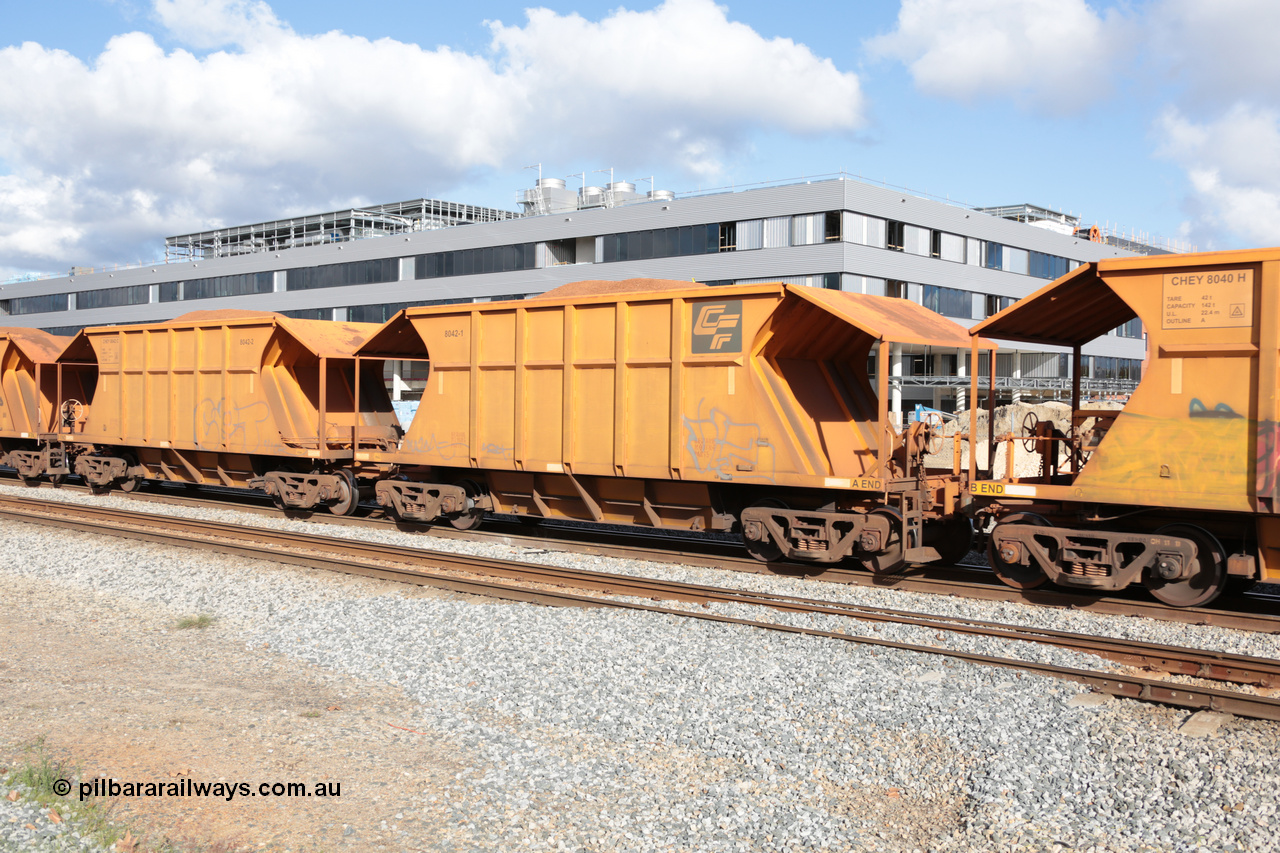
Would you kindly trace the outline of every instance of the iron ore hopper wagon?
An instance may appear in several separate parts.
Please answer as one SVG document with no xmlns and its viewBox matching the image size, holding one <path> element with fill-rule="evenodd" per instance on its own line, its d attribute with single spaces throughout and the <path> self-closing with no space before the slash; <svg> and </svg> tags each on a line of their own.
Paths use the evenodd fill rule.
<svg viewBox="0 0 1280 853">
<path fill-rule="evenodd" d="M 381 365 L 366 359 L 358 373 L 353 353 L 377 325 L 297 320 L 274 314 L 233 310 L 191 313 L 165 323 L 85 328 L 58 357 L 59 376 L 92 375 L 77 397 L 65 385 L 60 396 L 62 417 L 45 442 L 64 449 L 78 475 L 93 487 L 134 489 L 145 479 L 266 490 L 282 507 L 309 509 L 323 506 L 340 515 L 355 511 L 361 487 L 368 491 L 382 470 L 358 461 L 360 449 L 394 450 L 401 433 L 382 379 Z"/>
<path fill-rule="evenodd" d="M 1029 589 L 1049 581 L 1064 586 L 1108 592 L 1141 583 L 1165 603 L 1184 606 L 1208 604 L 1228 585 L 1247 586 L 1259 580 L 1280 581 L 1280 312 L 1280 249 L 1118 259 L 1087 264 L 973 328 L 976 336 L 1064 347 L 1075 354 L 1071 426 L 1064 432 L 1048 422 L 1029 422 L 1003 442 L 1022 442 L 1042 457 L 1038 476 L 994 479 L 986 472 L 975 472 L 971 488 L 981 515 L 995 522 L 988 541 L 994 571 L 1008 584 Z M 1141 382 L 1121 411 L 1080 405 L 1081 346 L 1138 317 L 1147 331 L 1148 354 Z"/>
<path fill-rule="evenodd" d="M 41 436 L 53 431 L 60 418 L 59 405 L 61 376 L 56 366 L 58 356 L 70 342 L 71 338 L 55 336 L 39 330 L 22 328 L 0 328 L 0 464 L 13 467 L 24 482 L 31 482 L 47 472 L 59 477 L 69 473 L 59 448 L 41 440 Z M 65 377 L 71 391 L 79 391 L 81 377 L 78 373 Z"/>
<path fill-rule="evenodd" d="M 425 522 L 444 518 L 463 529 L 478 523 L 486 510 L 536 518 L 556 518 L 670 529 L 742 532 L 749 551 L 762 561 L 782 557 L 828 563 L 851 558 L 876 571 L 893 571 L 909 560 L 959 559 L 969 548 L 973 528 L 959 509 L 968 498 L 958 449 L 950 466 L 929 467 L 926 457 L 942 447 L 938 423 L 918 423 L 901 432 L 891 423 L 888 404 L 890 344 L 968 347 L 967 330 L 907 300 L 773 284 L 709 287 L 682 282 L 635 280 L 626 282 L 579 282 L 524 301 L 408 308 L 398 314 L 356 351 L 359 360 L 429 360 L 429 373 L 419 409 L 398 448 L 362 451 L 355 458 L 397 467 L 397 475 L 377 482 L 377 500 L 402 520 Z"/>
</svg>

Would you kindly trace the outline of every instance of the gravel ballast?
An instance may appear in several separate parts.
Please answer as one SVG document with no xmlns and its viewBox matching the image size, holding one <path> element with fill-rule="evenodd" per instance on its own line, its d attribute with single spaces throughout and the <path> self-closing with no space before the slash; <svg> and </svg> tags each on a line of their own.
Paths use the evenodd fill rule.
<svg viewBox="0 0 1280 853">
<path fill-rule="evenodd" d="M 1081 704 L 1078 685 L 930 656 L 658 615 L 420 598 L 406 592 L 361 596 L 315 572 L 247 563 L 215 555 L 3 522 L 7 572 L 185 614 L 208 613 L 233 626 L 244 641 L 333 670 L 400 686 L 420 703 L 420 728 L 455 733 L 479 756 L 439 796 L 472 849 L 925 850 L 1007 849 L 1188 850 L 1274 850 L 1277 724 L 1229 719 L 1209 738 L 1179 732 L 1188 712 L 1120 700 Z M 759 576 L 559 554 L 515 553 L 523 559 L 911 609 L 1275 656 L 1276 638 L 1217 629 Z M 399 533 L 329 527 L 324 533 L 511 557 L 511 548 L 468 545 Z M 812 623 L 923 644 L 944 644 L 932 631 L 884 626 L 850 628 L 848 621 L 825 617 Z M 313 531 L 311 524 L 217 510 L 171 509 L 177 515 L 238 518 L 242 523 Z M 1099 667 L 1095 658 L 1036 645 L 1017 654 L 1066 665 Z M 999 643 L 974 639 L 955 645 L 989 654 L 1011 654 Z M 136 511 L 155 507 L 108 497 Z"/>
</svg>

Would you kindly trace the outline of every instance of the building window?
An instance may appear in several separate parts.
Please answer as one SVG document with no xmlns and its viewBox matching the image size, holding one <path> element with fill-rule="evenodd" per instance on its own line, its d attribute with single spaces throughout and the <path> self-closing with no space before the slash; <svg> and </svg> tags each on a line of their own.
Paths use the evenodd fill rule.
<svg viewBox="0 0 1280 853">
<path fill-rule="evenodd" d="M 908 298 L 908 287 L 907 282 L 896 280 L 887 280 L 885 284 L 885 296 L 895 298 Z"/>
<path fill-rule="evenodd" d="M 384 323 L 389 320 L 399 311 L 409 307 L 414 307 L 470 303 L 472 299 L 463 298 L 459 299 L 446 299 L 353 306 L 345 309 L 350 322 Z M 516 299 L 522 299 L 523 295 L 502 297 L 501 300 Z"/>
<path fill-rule="evenodd" d="M 7 301 L 7 314 L 16 315 L 67 311 L 69 304 L 69 294 L 65 293 L 16 298 Z"/>
<path fill-rule="evenodd" d="M 1013 304 L 1015 300 L 1013 297 L 990 295 L 985 295 L 985 316 L 990 317 Z"/>
<path fill-rule="evenodd" d="M 334 314 L 334 308 L 313 308 L 311 309 L 297 309 L 281 311 L 279 313 L 288 318 L 308 320 L 321 320 L 332 321 Z"/>
<path fill-rule="evenodd" d="M 930 256 L 931 230 L 909 225 L 903 225 L 903 250 L 908 253 L 924 257 Z"/>
<path fill-rule="evenodd" d="M 164 303 L 169 302 L 264 293 L 272 292 L 274 288 L 274 272 L 262 272 L 249 274 L 223 276 L 176 282 L 166 282 L 159 285 L 160 302 Z"/>
<path fill-rule="evenodd" d="M 1120 326 L 1115 330 L 1115 334 L 1121 337 L 1132 338 L 1141 338 L 1143 335 L 1141 322 L 1137 317 Z"/>
<path fill-rule="evenodd" d="M 965 238 L 949 233 L 936 231 L 933 232 L 936 243 L 936 256 L 943 260 L 959 263 L 965 263 Z"/>
<path fill-rule="evenodd" d="M 1003 270 L 1018 274 L 1025 275 L 1029 274 L 1029 254 L 1028 250 L 1005 246 L 1003 250 Z"/>
<path fill-rule="evenodd" d="M 718 250 L 721 252 L 734 251 L 737 245 L 736 236 L 736 222 L 729 222 L 719 224 L 719 245 Z"/>
<path fill-rule="evenodd" d="M 1138 381 L 1141 377 L 1142 360 L 1110 357 L 1093 356 L 1092 361 L 1092 378 L 1099 379 Z"/>
<path fill-rule="evenodd" d="M 735 250 L 736 242 L 736 223 L 719 223 L 644 231 L 603 235 L 601 262 L 630 261 L 713 253 Z"/>
<path fill-rule="evenodd" d="M 571 238 L 562 240 L 546 241 L 547 259 L 545 266 L 571 265 L 576 263 L 576 255 L 577 243 L 576 239 Z"/>
<path fill-rule="evenodd" d="M 962 290 L 931 285 L 923 285 L 923 306 L 945 316 L 966 319 L 972 319 L 973 300 L 970 292 Z"/>
<path fill-rule="evenodd" d="M 419 279 L 528 270 L 536 268 L 536 243 L 521 244 L 461 250 L 420 255 L 415 257 L 415 279 Z"/>
<path fill-rule="evenodd" d="M 997 242 L 983 241 L 983 266 L 989 269 L 993 269 L 998 270 L 1003 268 L 1003 245 Z"/>
<path fill-rule="evenodd" d="M 840 241 L 842 238 L 842 217 L 839 211 L 825 213 L 824 241 Z"/>
<path fill-rule="evenodd" d="M 1065 275 L 1069 270 L 1069 264 L 1068 259 L 1031 250 L 1029 272 L 1031 276 L 1052 280 Z"/>
<path fill-rule="evenodd" d="M 150 290 L 150 285 L 139 285 L 77 292 L 76 304 L 77 310 L 91 309 L 144 304 L 149 302 Z"/>
<path fill-rule="evenodd" d="M 382 259 L 287 270 L 287 282 L 286 286 L 289 291 L 391 282 L 399 280 L 399 258 Z"/>
<path fill-rule="evenodd" d="M 822 281 L 822 285 L 824 289 L 837 290 L 841 290 L 841 273 L 828 273 L 823 276 Z"/>
<path fill-rule="evenodd" d="M 904 235 L 905 231 L 905 227 L 903 223 L 894 221 L 886 221 L 886 248 L 900 252 L 904 250 L 905 240 Z"/>
</svg>

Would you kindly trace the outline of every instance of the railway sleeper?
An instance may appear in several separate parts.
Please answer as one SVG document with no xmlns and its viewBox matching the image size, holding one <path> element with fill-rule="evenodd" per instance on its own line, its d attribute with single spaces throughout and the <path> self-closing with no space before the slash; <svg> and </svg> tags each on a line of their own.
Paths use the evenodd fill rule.
<svg viewBox="0 0 1280 853">
<path fill-rule="evenodd" d="M 380 480 L 375 487 L 375 495 L 379 505 L 390 509 L 397 518 L 408 521 L 430 522 L 442 517 L 453 519 L 462 515 L 492 508 L 492 499 L 483 494 L 469 494 L 464 484 L 449 484 L 427 483 L 398 480 Z"/>
<path fill-rule="evenodd" d="M 754 506 L 743 510 L 741 516 L 743 536 L 750 543 L 773 543 L 786 558 L 821 563 L 833 563 L 855 555 L 861 557 L 882 553 L 891 547 L 892 520 L 885 514 L 792 509 L 768 506 Z"/>
<path fill-rule="evenodd" d="M 1164 582 L 1184 581 L 1191 576 L 1197 555 L 1196 544 L 1187 538 L 1150 533 L 1072 530 L 1034 524 L 1006 524 L 997 526 L 991 533 L 991 549 L 1002 565 L 1038 568 L 1056 585 L 1103 591 L 1116 591 L 1142 581 L 1147 570 Z"/>
<path fill-rule="evenodd" d="M 264 490 L 280 507 L 292 509 L 313 509 L 320 506 L 352 501 L 348 477 L 341 473 L 300 473 L 280 471 L 267 472 L 263 477 L 250 480 L 248 486 Z"/>
</svg>

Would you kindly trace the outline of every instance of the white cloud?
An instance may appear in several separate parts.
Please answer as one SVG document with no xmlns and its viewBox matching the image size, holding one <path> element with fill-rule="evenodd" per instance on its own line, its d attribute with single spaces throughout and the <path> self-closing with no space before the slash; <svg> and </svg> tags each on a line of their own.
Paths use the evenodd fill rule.
<svg viewBox="0 0 1280 853">
<path fill-rule="evenodd" d="M 485 55 L 333 33 L 298 35 L 259 0 L 155 0 L 154 14 L 175 37 L 197 48 L 235 46 L 202 56 L 182 49 L 167 52 L 144 32 L 116 36 L 92 64 L 34 43 L 0 49 L 0 162 L 9 167 L 0 191 L 25 202 L 23 208 L 0 201 L 0 247 L 11 251 L 9 266 L 120 260 L 118 246 L 216 225 L 446 191 L 479 170 L 521 167 L 533 159 L 610 164 L 626 169 L 660 165 L 698 175 L 715 174 L 723 157 L 760 128 L 800 134 L 851 133 L 863 125 L 863 105 L 858 78 L 788 39 L 766 39 L 708 0 L 670 0 L 647 12 L 616 11 L 597 22 L 536 8 L 522 27 L 493 22 L 491 50 Z M 30 230 L 63 223 L 56 236 Z"/>
<path fill-rule="evenodd" d="M 232 45 L 243 45 L 273 40 L 291 34 L 291 30 L 277 18 L 269 5 L 261 0 L 155 0 L 154 11 L 156 19 L 179 40 L 195 48 L 206 49 Z"/>
<path fill-rule="evenodd" d="M 1272 0 L 1218 0 L 1208 3 L 1198 0 L 1163 0 L 1148 10 L 1144 24 L 1150 39 L 1147 49 L 1153 65 L 1169 74 L 1186 89 L 1179 98 L 1189 107 L 1217 108 L 1221 104 L 1246 99 L 1259 103 L 1280 106 L 1280 53 L 1275 46 L 1276 34 L 1280 32 L 1280 4 Z"/>
<path fill-rule="evenodd" d="M 1238 103 L 1220 117 L 1206 122 L 1194 122 L 1172 107 L 1162 115 L 1157 124 L 1162 140 L 1158 153 L 1181 166 L 1187 174 L 1191 190 L 1188 203 L 1194 221 L 1189 224 L 1189 232 L 1206 241 L 1243 239 L 1256 246 L 1280 246 L 1280 112 Z"/>
<path fill-rule="evenodd" d="M 907 65 L 918 89 L 928 94 L 971 101 L 994 97 L 1012 97 L 1019 103 L 1049 113 L 1073 112 L 1095 101 L 1109 88 L 1109 72 L 1124 48 L 1124 20 L 1112 12 L 1104 18 L 1082 0 L 903 0 L 895 31 L 869 40 L 867 46 L 872 55 L 896 59 Z"/>
</svg>

